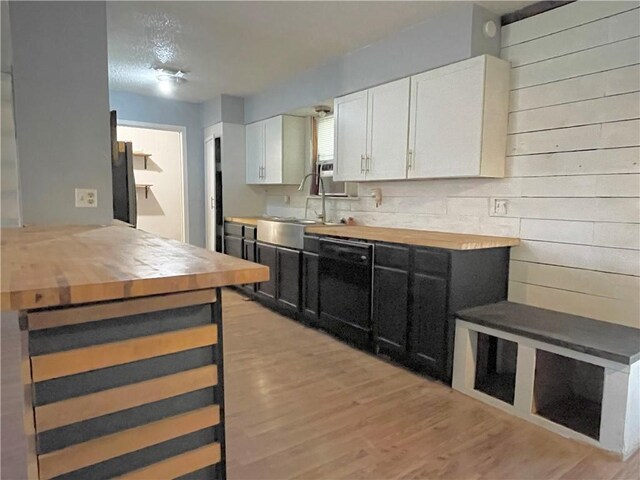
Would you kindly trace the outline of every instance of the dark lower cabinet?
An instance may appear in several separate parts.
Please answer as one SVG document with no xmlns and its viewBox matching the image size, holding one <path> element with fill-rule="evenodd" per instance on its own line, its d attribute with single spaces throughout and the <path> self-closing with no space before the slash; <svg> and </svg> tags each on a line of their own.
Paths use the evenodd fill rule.
<svg viewBox="0 0 640 480">
<path fill-rule="evenodd" d="M 435 377 L 443 379 L 447 377 L 446 369 L 447 341 L 447 279 L 439 277 L 415 272 L 412 287 L 413 307 L 411 313 L 411 328 L 407 352 L 411 363 L 416 367 Z"/>
<path fill-rule="evenodd" d="M 389 357 L 411 369 L 449 383 L 451 379 L 455 317 L 458 309 L 506 300 L 509 254 L 509 248 L 458 251 L 446 249 L 376 242 L 373 265 L 359 266 L 339 262 L 323 263 L 319 254 L 321 237 L 305 236 L 304 251 L 266 244 L 255 240 L 256 231 L 244 226 L 244 236 L 239 236 L 240 230 L 232 224 L 225 226 L 225 253 L 270 267 L 270 281 L 242 286 L 241 290 L 271 308 L 293 318 L 324 329 L 360 348 Z M 359 297 L 351 292 L 355 288 L 372 293 L 369 300 L 354 302 L 348 299 Z M 365 286 L 373 272 L 372 290 Z M 327 282 L 328 275 L 333 281 Z"/>
<path fill-rule="evenodd" d="M 225 254 L 233 256 L 239 258 L 243 258 L 243 238 L 229 235 L 224 235 L 224 242 Z"/>
<path fill-rule="evenodd" d="M 270 268 L 270 277 L 268 281 L 259 283 L 257 285 L 257 294 L 268 299 L 275 299 L 276 295 L 276 282 L 277 262 L 276 247 L 274 246 L 257 242 L 256 245 L 256 262 Z"/>
<path fill-rule="evenodd" d="M 373 295 L 374 302 L 373 317 L 374 333 L 376 340 L 376 346 L 379 352 L 395 357 L 403 355 L 406 349 L 407 333 L 407 320 L 409 293 L 409 272 L 386 267 L 374 266 Z"/>
<path fill-rule="evenodd" d="M 281 306 L 287 307 L 296 311 L 300 308 L 301 255 L 301 251 L 297 250 L 280 247 L 276 247 L 276 254 L 277 259 L 276 264 L 276 297 Z"/>
<path fill-rule="evenodd" d="M 243 241 L 243 258 L 248 261 L 255 262 L 256 260 L 256 241 L 245 238 Z M 250 294 L 255 292 L 256 285 L 252 283 L 240 286 L 240 289 Z"/>
<path fill-rule="evenodd" d="M 302 274 L 303 278 L 302 285 L 302 307 L 305 318 L 312 323 L 317 323 L 319 311 L 319 288 L 318 281 L 319 254 L 304 251 L 302 255 Z"/>
</svg>

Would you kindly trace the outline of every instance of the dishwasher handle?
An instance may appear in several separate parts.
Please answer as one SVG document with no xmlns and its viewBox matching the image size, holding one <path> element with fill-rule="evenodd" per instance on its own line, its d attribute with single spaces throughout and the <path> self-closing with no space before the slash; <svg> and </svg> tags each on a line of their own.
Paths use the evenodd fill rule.
<svg viewBox="0 0 640 480">
<path fill-rule="evenodd" d="M 342 261 L 350 263 L 361 264 L 366 265 L 371 263 L 372 255 L 372 250 L 371 245 L 361 244 L 353 242 L 339 241 L 327 241 L 321 240 L 319 253 L 320 257 Z"/>
</svg>

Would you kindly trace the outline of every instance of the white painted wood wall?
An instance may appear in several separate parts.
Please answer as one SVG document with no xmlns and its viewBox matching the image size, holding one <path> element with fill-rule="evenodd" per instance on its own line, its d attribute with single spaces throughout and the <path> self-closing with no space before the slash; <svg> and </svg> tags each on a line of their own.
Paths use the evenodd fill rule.
<svg viewBox="0 0 640 480">
<path fill-rule="evenodd" d="M 512 249 L 509 300 L 640 328 L 640 2 L 578 1 L 502 28 L 502 57 L 513 62 L 507 159 L 507 178 L 495 180 L 469 179 L 359 183 L 359 199 L 331 201 L 330 219 L 351 216 L 365 224 L 522 237 L 522 246 Z M 267 213 L 302 216 L 305 199 L 290 189 L 269 190 Z M 494 198 L 508 200 L 507 216 L 493 216 L 489 210 Z M 371 188 L 382 188 L 383 202 L 379 209 L 368 196 Z M 291 204 L 284 204 L 284 195 L 291 195 Z M 319 202 L 311 201 L 311 207 L 319 210 Z"/>
</svg>

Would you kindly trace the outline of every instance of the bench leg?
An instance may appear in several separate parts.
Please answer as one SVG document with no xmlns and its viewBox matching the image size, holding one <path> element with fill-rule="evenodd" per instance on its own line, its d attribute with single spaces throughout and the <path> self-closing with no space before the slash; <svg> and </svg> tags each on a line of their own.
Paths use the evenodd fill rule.
<svg viewBox="0 0 640 480">
<path fill-rule="evenodd" d="M 452 387 L 457 390 L 463 391 L 468 390 L 473 390 L 475 381 L 477 346 L 477 332 L 468 329 L 457 324 L 455 332 L 454 361 L 453 370 Z"/>
<path fill-rule="evenodd" d="M 640 387 L 640 361 L 635 364 L 630 366 L 629 371 L 606 368 L 605 370 L 600 431 L 600 442 L 604 449 L 621 453 L 626 458 L 638 448 L 640 440 L 640 395 L 638 391 Z"/>
<path fill-rule="evenodd" d="M 518 343 L 518 347 L 516 367 L 514 406 L 516 411 L 523 415 L 530 415 L 533 410 L 533 402 L 536 361 L 536 349 L 532 347 Z"/>
</svg>

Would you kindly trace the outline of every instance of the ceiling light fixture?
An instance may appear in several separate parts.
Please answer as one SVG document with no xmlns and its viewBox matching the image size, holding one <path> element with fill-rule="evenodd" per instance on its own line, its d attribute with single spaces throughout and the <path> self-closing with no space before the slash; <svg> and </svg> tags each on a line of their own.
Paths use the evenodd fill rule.
<svg viewBox="0 0 640 480">
<path fill-rule="evenodd" d="M 158 87 L 161 92 L 165 94 L 170 94 L 176 86 L 181 84 L 187 81 L 185 77 L 186 73 L 180 70 L 163 67 L 153 67 L 153 69 L 156 73 L 156 78 L 158 82 Z"/>
<path fill-rule="evenodd" d="M 331 107 L 323 105 L 319 105 L 315 107 L 314 108 L 315 112 L 320 118 L 324 118 L 326 116 L 331 113 Z"/>
</svg>

